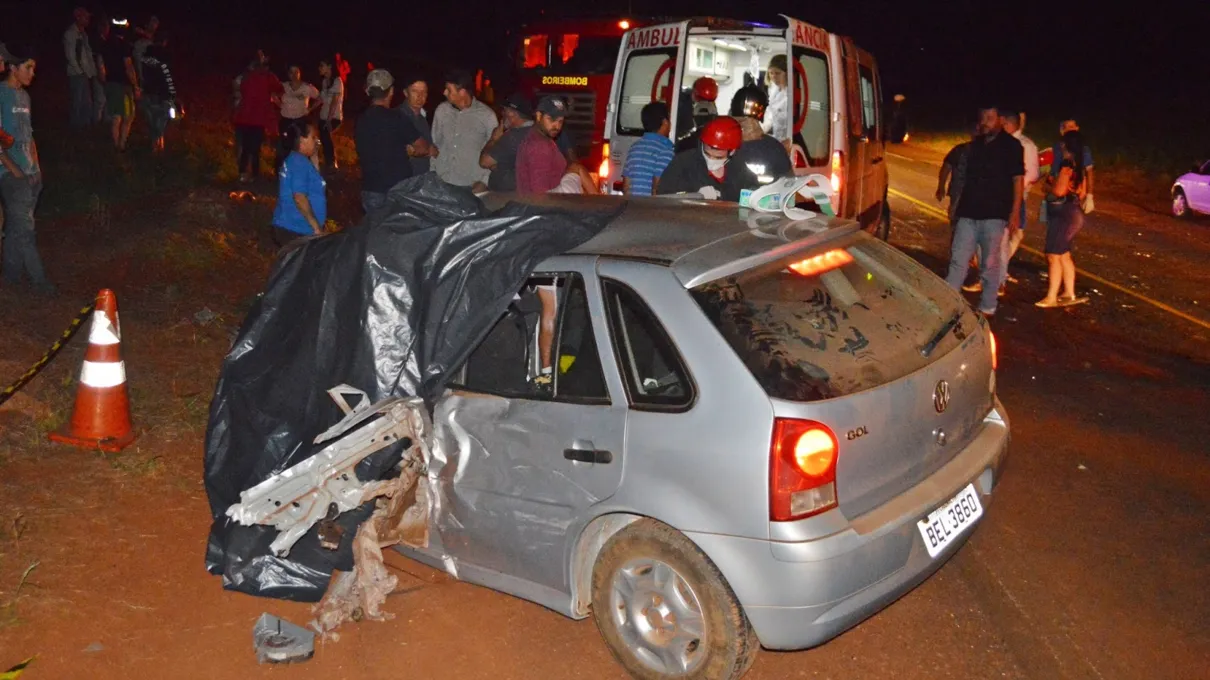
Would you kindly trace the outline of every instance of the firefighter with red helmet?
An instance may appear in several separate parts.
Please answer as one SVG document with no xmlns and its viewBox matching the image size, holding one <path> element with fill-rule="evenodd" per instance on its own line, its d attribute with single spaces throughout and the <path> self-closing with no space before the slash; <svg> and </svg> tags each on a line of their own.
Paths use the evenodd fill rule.
<svg viewBox="0 0 1210 680">
<path fill-rule="evenodd" d="M 743 132 L 743 146 L 734 159 L 734 163 L 743 163 L 756 175 L 761 184 L 768 184 L 779 178 L 790 176 L 794 174 L 789 155 L 784 145 L 773 137 L 764 133 L 762 125 L 769 100 L 764 90 L 751 84 L 738 90 L 731 101 L 730 115 L 738 121 Z"/>
<path fill-rule="evenodd" d="M 676 133 L 677 150 L 682 151 L 696 147 L 696 136 L 705 125 L 718 115 L 716 102 L 719 92 L 719 85 L 713 78 L 706 76 L 696 79 L 690 90 L 682 91 L 680 104 L 678 111 Z"/>
<path fill-rule="evenodd" d="M 698 193 L 706 198 L 738 202 L 742 190 L 759 188 L 760 184 L 754 173 L 744 163 L 731 163 L 732 159 L 743 143 L 743 133 L 739 123 L 734 118 L 719 116 L 707 123 L 700 131 L 698 148 L 690 149 L 677 154 L 661 176 L 657 190 L 658 194 Z"/>
</svg>

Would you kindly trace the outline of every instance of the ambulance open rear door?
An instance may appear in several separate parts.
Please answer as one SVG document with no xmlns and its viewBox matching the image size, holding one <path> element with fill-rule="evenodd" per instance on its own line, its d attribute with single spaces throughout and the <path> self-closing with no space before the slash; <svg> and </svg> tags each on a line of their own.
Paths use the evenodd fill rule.
<svg viewBox="0 0 1210 680">
<path fill-rule="evenodd" d="M 845 105 L 836 96 L 838 70 L 836 66 L 834 36 L 825 30 L 789 16 L 782 15 L 787 21 L 786 38 L 790 71 L 787 75 L 790 123 L 796 172 L 808 171 L 829 177 L 833 194 L 830 199 L 842 215 L 847 181 L 847 159 L 843 143 L 836 143 L 844 135 L 837 135 L 834 126 L 841 124 Z"/>
<path fill-rule="evenodd" d="M 604 134 L 606 148 L 605 155 L 609 160 L 607 177 L 601 177 L 605 193 L 618 194 L 622 192 L 621 170 L 629 149 L 644 133 L 641 115 L 642 108 L 652 101 L 664 101 L 669 107 L 670 120 L 677 120 L 680 84 L 683 77 L 689 21 L 635 28 L 624 35 L 615 70 Z"/>
</svg>

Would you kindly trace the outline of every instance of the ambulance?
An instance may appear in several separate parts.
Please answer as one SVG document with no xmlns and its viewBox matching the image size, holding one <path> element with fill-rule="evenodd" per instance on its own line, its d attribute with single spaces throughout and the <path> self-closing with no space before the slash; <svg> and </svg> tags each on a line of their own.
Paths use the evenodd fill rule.
<svg viewBox="0 0 1210 680">
<path fill-rule="evenodd" d="M 602 185 L 606 193 L 621 193 L 621 170 L 630 146 L 644 134 L 640 110 L 653 100 L 667 102 L 674 125 L 670 136 L 674 141 L 685 137 L 695 117 L 685 115 L 681 108 L 692 105 L 688 96 L 697 80 L 707 77 L 717 82 L 716 112 L 727 115 L 734 92 L 748 84 L 766 85 L 768 67 L 775 56 L 782 55 L 792 72 L 785 77 L 789 105 L 782 108 L 782 128 L 788 132 L 796 160 L 796 172 L 823 174 L 831 179 L 832 203 L 839 215 L 859 221 L 864 227 L 885 239 L 891 218 L 887 201 L 888 177 L 884 154 L 886 133 L 883 121 L 880 77 L 874 57 L 847 38 L 784 15 L 785 25 L 771 25 L 720 18 L 703 17 L 641 27 L 625 32 L 619 50 L 605 122 L 604 138 L 607 163 L 602 163 Z"/>
</svg>

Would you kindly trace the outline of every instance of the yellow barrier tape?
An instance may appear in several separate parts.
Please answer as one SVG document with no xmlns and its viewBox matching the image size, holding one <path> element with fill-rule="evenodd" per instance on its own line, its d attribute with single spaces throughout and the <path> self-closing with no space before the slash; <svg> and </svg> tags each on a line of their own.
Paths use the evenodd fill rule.
<svg viewBox="0 0 1210 680">
<path fill-rule="evenodd" d="M 90 303 L 81 309 L 68 327 L 35 364 L 13 383 L 0 392 L 0 406 L 4 403 L 38 374 L 62 349 L 78 330 L 94 309 L 96 303 Z"/>
</svg>

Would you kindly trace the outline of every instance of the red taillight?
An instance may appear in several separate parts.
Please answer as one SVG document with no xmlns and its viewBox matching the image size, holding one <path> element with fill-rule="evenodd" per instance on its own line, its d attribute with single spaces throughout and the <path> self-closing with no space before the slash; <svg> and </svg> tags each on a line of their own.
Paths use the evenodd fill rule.
<svg viewBox="0 0 1210 680">
<path fill-rule="evenodd" d="M 832 190 L 834 194 L 839 194 L 842 188 L 843 166 L 843 157 L 841 151 L 834 151 L 832 155 L 831 166 L 831 176 L 830 180 Z"/>
<path fill-rule="evenodd" d="M 803 276 L 810 276 L 820 274 L 843 266 L 852 262 L 854 258 L 844 249 L 834 249 L 821 254 L 790 264 L 788 268 Z"/>
<path fill-rule="evenodd" d="M 609 176 L 610 166 L 610 146 L 608 142 L 603 144 L 602 151 L 602 160 L 598 172 L 598 176 L 602 182 Z"/>
<path fill-rule="evenodd" d="M 989 331 L 989 335 L 991 354 L 992 369 L 997 371 L 998 365 L 998 353 L 997 342 L 994 333 Z"/>
<path fill-rule="evenodd" d="M 803 420 L 779 418 L 775 420 L 770 453 L 770 520 L 775 521 L 787 521 L 801 519 L 835 507 L 837 503 L 835 477 L 839 444 L 830 429 L 820 423 Z"/>
</svg>

